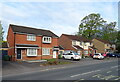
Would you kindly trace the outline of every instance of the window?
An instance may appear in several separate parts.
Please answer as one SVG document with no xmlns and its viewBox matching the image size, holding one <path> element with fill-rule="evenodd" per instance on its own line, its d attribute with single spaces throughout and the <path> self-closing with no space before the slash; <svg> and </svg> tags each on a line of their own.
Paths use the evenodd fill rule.
<svg viewBox="0 0 120 82">
<path fill-rule="evenodd" d="M 42 54 L 45 55 L 50 55 L 50 49 L 48 48 L 43 48 L 42 50 Z"/>
<path fill-rule="evenodd" d="M 92 45 L 91 41 L 90 44 L 91 45 Z"/>
<path fill-rule="evenodd" d="M 37 49 L 27 49 L 27 56 L 37 56 Z"/>
<path fill-rule="evenodd" d="M 45 43 L 51 43 L 51 37 L 46 37 L 44 36 L 42 40 L 44 44 Z"/>
<path fill-rule="evenodd" d="M 80 42 L 80 45 L 82 45 L 82 42 Z"/>
<path fill-rule="evenodd" d="M 27 40 L 30 41 L 36 41 L 36 36 L 34 35 L 28 34 L 27 36 Z"/>
<path fill-rule="evenodd" d="M 76 41 L 72 41 L 73 45 L 76 45 Z"/>
<path fill-rule="evenodd" d="M 86 50 L 85 49 L 84 54 L 88 54 L 88 51 Z"/>
</svg>

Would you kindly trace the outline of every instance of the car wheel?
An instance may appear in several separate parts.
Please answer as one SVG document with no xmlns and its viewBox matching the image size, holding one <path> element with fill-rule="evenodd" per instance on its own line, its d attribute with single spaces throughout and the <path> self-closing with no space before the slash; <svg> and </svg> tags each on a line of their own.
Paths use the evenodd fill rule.
<svg viewBox="0 0 120 82">
<path fill-rule="evenodd" d="M 74 59 L 72 56 L 71 58 L 72 62 Z"/>
</svg>

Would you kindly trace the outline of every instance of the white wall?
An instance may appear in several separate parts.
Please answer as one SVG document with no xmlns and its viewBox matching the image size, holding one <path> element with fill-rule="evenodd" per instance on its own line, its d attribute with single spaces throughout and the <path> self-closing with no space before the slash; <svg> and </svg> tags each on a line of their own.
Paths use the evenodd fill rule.
<svg viewBox="0 0 120 82">
<path fill-rule="evenodd" d="M 90 42 L 82 42 L 82 45 L 80 45 L 80 41 L 77 41 L 73 40 L 72 42 L 72 46 L 73 45 L 77 45 L 85 49 L 88 49 L 89 46 L 93 46 L 93 44 L 90 45 Z M 75 41 L 75 44 L 74 43 L 73 41 Z"/>
</svg>

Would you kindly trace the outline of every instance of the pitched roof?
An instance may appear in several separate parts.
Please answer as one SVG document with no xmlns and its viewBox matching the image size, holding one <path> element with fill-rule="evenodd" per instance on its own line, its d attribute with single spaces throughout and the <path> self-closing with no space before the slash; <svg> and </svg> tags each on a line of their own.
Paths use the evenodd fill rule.
<svg viewBox="0 0 120 82">
<path fill-rule="evenodd" d="M 96 39 L 104 43 L 112 44 L 114 44 L 106 40 L 103 40 L 99 38 L 93 38 Z"/>
<path fill-rule="evenodd" d="M 87 42 L 91 42 L 92 41 L 86 38 L 81 36 L 73 35 L 61 34 L 68 37 L 69 39 L 79 41 Z"/>
<path fill-rule="evenodd" d="M 34 28 L 31 27 L 21 26 L 10 24 L 11 29 L 12 27 L 13 32 L 18 33 L 23 33 L 32 34 L 46 36 L 55 37 L 59 37 L 58 36 L 49 30 L 46 30 Z"/>
</svg>

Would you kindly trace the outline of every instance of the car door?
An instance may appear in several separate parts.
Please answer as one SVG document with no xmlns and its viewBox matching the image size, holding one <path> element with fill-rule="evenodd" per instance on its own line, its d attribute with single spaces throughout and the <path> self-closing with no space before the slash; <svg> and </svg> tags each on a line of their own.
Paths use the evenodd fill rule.
<svg viewBox="0 0 120 82">
<path fill-rule="evenodd" d="M 72 54 L 70 53 L 68 53 L 67 58 L 70 59 L 71 59 Z"/>
</svg>

